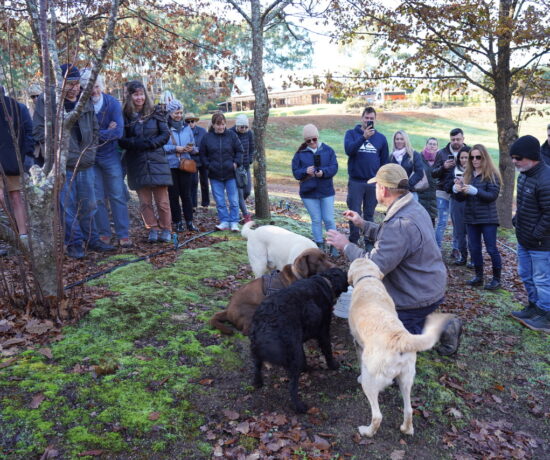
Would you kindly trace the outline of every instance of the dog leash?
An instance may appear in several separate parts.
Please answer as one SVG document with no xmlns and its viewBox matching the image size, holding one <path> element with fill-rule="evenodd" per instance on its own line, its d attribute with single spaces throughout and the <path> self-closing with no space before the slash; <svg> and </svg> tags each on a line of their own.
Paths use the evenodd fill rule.
<svg viewBox="0 0 550 460">
<path fill-rule="evenodd" d="M 359 281 L 363 280 L 365 278 L 373 278 L 378 279 L 378 278 L 372 275 L 365 275 L 361 276 L 357 281 L 355 281 L 354 285 L 357 285 Z"/>
</svg>

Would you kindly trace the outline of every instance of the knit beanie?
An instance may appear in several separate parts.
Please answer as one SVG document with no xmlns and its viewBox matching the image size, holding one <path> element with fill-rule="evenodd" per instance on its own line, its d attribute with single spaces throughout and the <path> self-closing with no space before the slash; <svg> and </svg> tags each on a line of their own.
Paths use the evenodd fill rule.
<svg viewBox="0 0 550 460">
<path fill-rule="evenodd" d="M 81 76 L 79 70 L 76 66 L 69 64 L 64 64 L 60 65 L 62 77 L 63 77 L 68 81 L 76 81 L 80 80 Z"/>
<path fill-rule="evenodd" d="M 314 138 L 318 138 L 319 134 L 318 130 L 315 125 L 311 124 L 308 124 L 303 127 L 303 138 L 305 139 Z"/>
<path fill-rule="evenodd" d="M 170 114 L 174 112 L 179 110 L 183 110 L 183 106 L 181 102 L 177 99 L 173 99 L 167 103 L 166 108 L 167 112 Z"/>
<path fill-rule="evenodd" d="M 236 126 L 249 126 L 249 124 L 247 116 L 243 114 L 240 114 L 235 118 Z"/>
<path fill-rule="evenodd" d="M 526 135 L 519 138 L 514 142 L 510 148 L 510 155 L 529 159 L 535 161 L 541 161 L 540 152 L 540 144 L 537 138 L 531 135 Z"/>
</svg>

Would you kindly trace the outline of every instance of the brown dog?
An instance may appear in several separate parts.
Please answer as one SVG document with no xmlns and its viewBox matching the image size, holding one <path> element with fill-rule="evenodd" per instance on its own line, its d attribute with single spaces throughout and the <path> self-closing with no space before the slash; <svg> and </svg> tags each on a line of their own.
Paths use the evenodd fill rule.
<svg viewBox="0 0 550 460">
<path fill-rule="evenodd" d="M 253 316 L 257 308 L 266 296 L 264 293 L 264 280 L 263 277 L 254 280 L 238 289 L 233 296 L 226 310 L 217 313 L 211 318 L 210 323 L 213 327 L 219 329 L 222 333 L 230 335 L 233 334 L 233 330 L 222 323 L 224 321 L 229 321 L 239 330 L 245 335 L 248 335 Z M 283 267 L 283 270 L 278 273 L 278 280 L 274 280 L 273 285 L 277 284 L 279 289 L 287 287 L 299 279 L 307 278 L 314 275 L 325 271 L 336 266 L 329 259 L 325 253 L 318 249 L 310 248 L 302 252 L 296 259 L 293 264 L 288 264 Z"/>
</svg>

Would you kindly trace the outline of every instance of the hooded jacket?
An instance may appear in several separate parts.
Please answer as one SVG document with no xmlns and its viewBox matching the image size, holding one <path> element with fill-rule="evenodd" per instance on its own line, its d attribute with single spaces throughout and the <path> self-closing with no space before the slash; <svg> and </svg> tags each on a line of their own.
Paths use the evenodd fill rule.
<svg viewBox="0 0 550 460">
<path fill-rule="evenodd" d="M 375 176 L 379 168 L 388 162 L 388 145 L 386 137 L 381 133 L 377 131 L 371 138 L 365 140 L 363 131 L 359 123 L 355 128 L 346 132 L 344 142 L 345 152 L 348 157 L 348 174 L 350 179 L 357 181 L 365 181 L 370 179 Z"/>
<path fill-rule="evenodd" d="M 315 154 L 310 149 L 305 148 L 296 152 L 292 160 L 292 169 L 294 177 L 300 181 L 300 196 L 303 198 L 322 198 L 335 195 L 333 183 L 333 178 L 336 174 L 338 170 L 338 164 L 334 150 L 328 145 L 321 143 Z M 314 155 L 319 155 L 320 164 L 319 170 L 323 171 L 323 177 L 308 176 L 306 171 L 309 166 L 314 166 Z"/>
</svg>

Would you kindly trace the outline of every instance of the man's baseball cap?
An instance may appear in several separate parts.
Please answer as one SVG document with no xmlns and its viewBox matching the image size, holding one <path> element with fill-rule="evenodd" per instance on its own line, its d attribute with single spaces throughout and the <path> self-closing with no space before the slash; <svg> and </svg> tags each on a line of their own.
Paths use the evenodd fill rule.
<svg viewBox="0 0 550 460">
<path fill-rule="evenodd" d="M 380 167 L 375 177 L 371 178 L 367 183 L 377 183 L 386 187 L 396 189 L 402 189 L 409 190 L 409 183 L 407 174 L 405 170 L 400 164 L 390 163 Z"/>
</svg>

